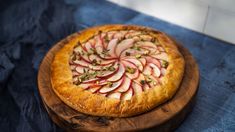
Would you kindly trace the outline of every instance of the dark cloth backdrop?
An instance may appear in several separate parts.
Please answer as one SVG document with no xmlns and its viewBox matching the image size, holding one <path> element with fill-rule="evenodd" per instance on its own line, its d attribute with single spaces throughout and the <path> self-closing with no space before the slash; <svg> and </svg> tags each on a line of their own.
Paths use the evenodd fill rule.
<svg viewBox="0 0 235 132">
<path fill-rule="evenodd" d="M 49 118 L 41 103 L 40 97 L 37 88 L 37 73 L 40 62 L 48 50 L 57 42 L 61 39 L 72 33 L 88 27 L 103 24 L 117 23 L 124 24 L 135 24 L 147 26 L 158 29 L 165 32 L 174 37 L 190 50 L 198 62 L 200 69 L 200 86 L 198 94 L 196 106 L 192 112 L 176 131 L 191 132 L 206 131 L 210 132 L 219 131 L 235 131 L 235 46 L 218 40 L 163 21 L 113 4 L 106 1 L 96 0 L 5 0 L 1 0 L 0 3 L 0 131 L 36 132 L 61 131 Z"/>
</svg>

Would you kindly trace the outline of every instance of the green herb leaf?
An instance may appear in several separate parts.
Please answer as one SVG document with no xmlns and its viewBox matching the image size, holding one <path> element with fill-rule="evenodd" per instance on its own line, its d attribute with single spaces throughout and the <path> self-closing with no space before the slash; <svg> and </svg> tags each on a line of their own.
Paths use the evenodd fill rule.
<svg viewBox="0 0 235 132">
<path fill-rule="evenodd" d="M 109 67 L 108 68 L 109 71 L 114 71 L 115 69 L 115 68 L 111 66 Z"/>
<path fill-rule="evenodd" d="M 104 56 L 108 55 L 108 51 L 110 51 L 110 49 L 106 49 L 102 51 L 101 54 L 106 55 Z"/>
<path fill-rule="evenodd" d="M 91 63 L 93 64 L 91 65 L 97 65 L 98 64 L 96 59 L 93 59 Z"/>
<path fill-rule="evenodd" d="M 151 83 L 152 81 L 153 80 L 149 77 L 146 77 L 146 81 L 147 83 Z"/>
<path fill-rule="evenodd" d="M 127 66 L 125 71 L 131 74 L 134 74 L 136 70 L 137 69 L 132 68 Z"/>
<path fill-rule="evenodd" d="M 169 64 L 167 61 L 163 60 L 161 60 L 161 63 L 163 68 L 167 68 Z"/>
<path fill-rule="evenodd" d="M 112 87 L 113 83 L 111 82 L 107 82 L 107 85 L 108 87 Z"/>
<path fill-rule="evenodd" d="M 137 54 L 135 57 L 138 59 L 141 58 L 141 54 Z"/>
<path fill-rule="evenodd" d="M 145 85 L 146 83 L 146 81 L 144 80 L 142 80 L 140 81 L 141 85 Z"/>
</svg>

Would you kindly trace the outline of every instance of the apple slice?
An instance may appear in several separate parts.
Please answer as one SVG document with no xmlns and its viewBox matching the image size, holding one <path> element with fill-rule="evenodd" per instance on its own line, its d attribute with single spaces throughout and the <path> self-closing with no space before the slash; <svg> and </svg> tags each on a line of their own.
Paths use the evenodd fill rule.
<svg viewBox="0 0 235 132">
<path fill-rule="evenodd" d="M 107 48 L 108 52 L 108 54 L 112 57 L 116 57 L 115 53 L 115 49 L 118 42 L 118 39 L 112 39 L 108 44 Z"/>
<path fill-rule="evenodd" d="M 107 33 L 108 38 L 109 40 L 113 39 L 114 34 L 115 36 L 116 31 L 111 31 Z"/>
<path fill-rule="evenodd" d="M 162 52 L 165 52 L 165 50 L 162 46 L 158 46 L 158 50 Z"/>
<path fill-rule="evenodd" d="M 81 66 L 86 67 L 87 67 L 91 64 L 87 62 L 81 59 L 82 60 L 75 60 L 74 63 Z"/>
<path fill-rule="evenodd" d="M 95 93 L 99 91 L 100 87 L 96 87 L 92 88 L 90 88 L 87 90 L 93 93 Z"/>
<path fill-rule="evenodd" d="M 131 82 L 131 79 L 125 76 L 123 77 L 124 81 L 123 82 L 117 90 L 119 92 L 125 92 L 130 88 L 132 80 Z"/>
<path fill-rule="evenodd" d="M 143 71 L 143 66 L 141 62 L 140 61 L 140 60 L 132 58 L 125 58 L 124 60 L 134 63 L 138 68 L 140 71 Z"/>
<path fill-rule="evenodd" d="M 107 85 L 103 86 L 99 91 L 101 93 L 107 93 L 116 89 L 122 84 L 123 80 L 124 79 L 120 79 L 119 81 L 113 83 L 111 87 L 110 87 Z"/>
<path fill-rule="evenodd" d="M 161 74 L 164 76 L 166 73 L 166 69 L 165 68 L 161 68 Z"/>
<path fill-rule="evenodd" d="M 104 55 L 102 54 L 103 52 L 103 47 L 101 46 L 96 46 L 95 49 L 96 51 L 99 56 Z"/>
<path fill-rule="evenodd" d="M 149 35 L 143 34 L 144 35 L 140 35 L 138 36 L 142 39 L 140 40 L 146 41 L 150 41 L 154 38 L 153 37 Z"/>
<path fill-rule="evenodd" d="M 162 52 L 159 54 L 152 55 L 152 57 L 156 58 L 156 59 L 168 61 L 168 57 L 166 53 L 164 52 Z"/>
<path fill-rule="evenodd" d="M 91 85 L 92 84 L 79 84 L 78 86 L 84 89 L 89 89 Z"/>
<path fill-rule="evenodd" d="M 125 74 L 131 79 L 136 79 L 139 75 L 139 71 L 137 67 L 134 63 L 127 61 L 122 60 L 121 62 L 122 62 L 123 65 L 124 63 L 125 69 L 131 68 L 135 70 L 133 73 L 126 72 Z"/>
<path fill-rule="evenodd" d="M 119 69 L 117 61 L 115 64 L 110 64 L 110 66 L 104 66 L 106 67 L 103 66 L 104 69 L 111 66 L 115 69 L 111 71 L 109 70 L 103 71 L 102 73 L 97 75 L 97 77 L 101 78 L 108 77 L 112 75 L 118 71 Z M 102 65 L 100 68 L 102 69 Z"/>
<path fill-rule="evenodd" d="M 114 74 L 116 71 L 117 70 L 113 71 L 105 71 L 101 73 L 103 74 L 98 74 L 97 77 L 101 78 L 105 78 L 110 76 Z"/>
<path fill-rule="evenodd" d="M 130 48 L 125 50 L 121 53 L 120 58 L 127 57 L 131 56 L 132 55 L 136 54 L 136 50 L 134 49 L 130 49 Z"/>
<path fill-rule="evenodd" d="M 92 78 L 87 80 L 86 80 L 81 83 L 94 83 L 100 79 L 98 78 Z"/>
<path fill-rule="evenodd" d="M 113 59 L 107 60 L 100 58 L 101 57 L 95 54 L 93 54 L 89 56 L 89 60 L 92 61 L 95 59 L 99 64 L 99 65 L 103 66 L 111 64 L 115 62 L 117 60 Z"/>
<path fill-rule="evenodd" d="M 97 36 L 96 35 L 95 40 L 96 42 L 94 46 L 96 51 L 97 51 L 98 54 L 101 54 L 104 48 L 103 41 L 101 37 L 99 36 L 101 35 Z"/>
<path fill-rule="evenodd" d="M 101 69 L 104 68 L 112 66 L 114 64 L 110 64 L 103 66 L 99 65 L 95 66 L 97 65 L 89 65 L 89 68 L 93 70 L 97 70 L 95 71 L 99 70 L 103 70 Z"/>
<path fill-rule="evenodd" d="M 121 93 L 115 92 L 116 93 L 111 93 L 107 95 L 108 98 L 119 99 L 121 98 Z"/>
<path fill-rule="evenodd" d="M 107 80 L 105 79 L 101 80 L 99 80 L 98 83 L 96 82 L 98 85 L 106 85 L 107 84 Z"/>
<path fill-rule="evenodd" d="M 101 87 L 99 85 L 95 85 L 95 83 L 81 83 L 83 84 L 79 84 L 78 86 L 84 89 L 94 88 L 97 87 Z"/>
<path fill-rule="evenodd" d="M 141 41 L 141 38 L 139 36 L 135 36 L 131 38 L 136 42 Z"/>
<path fill-rule="evenodd" d="M 117 56 L 120 56 L 121 54 L 124 50 L 129 48 L 133 46 L 134 40 L 132 39 L 126 39 L 122 41 L 118 44 L 117 43 L 116 50 L 115 51 Z"/>
<path fill-rule="evenodd" d="M 76 69 L 76 65 L 72 64 L 70 64 L 70 66 L 71 70 L 75 70 Z"/>
<path fill-rule="evenodd" d="M 146 52 L 147 50 L 148 54 L 152 54 L 150 55 L 155 54 L 159 53 L 160 52 L 156 49 L 152 47 L 140 47 Z"/>
<path fill-rule="evenodd" d="M 152 69 L 153 67 L 153 75 L 156 77 L 160 77 L 161 73 L 160 68 L 159 70 L 158 66 L 154 65 L 156 64 L 150 63 L 149 65 Z"/>
<path fill-rule="evenodd" d="M 81 59 L 89 63 L 91 62 L 87 54 L 83 54 L 85 55 L 80 55 Z"/>
<path fill-rule="evenodd" d="M 132 38 L 133 37 L 141 34 L 141 32 L 134 31 L 130 31 L 124 36 L 127 38 Z"/>
<path fill-rule="evenodd" d="M 101 73 L 103 74 L 98 74 L 97 77 L 102 78 L 107 78 L 114 75 L 116 73 L 117 69 L 114 71 L 105 71 Z"/>
<path fill-rule="evenodd" d="M 125 36 L 120 32 L 118 32 L 114 34 L 113 38 L 116 39 L 120 39 Z"/>
<path fill-rule="evenodd" d="M 95 39 L 93 38 L 88 41 L 91 45 L 93 48 L 96 43 Z"/>
<path fill-rule="evenodd" d="M 76 71 L 72 71 L 72 76 L 73 78 L 79 76 L 81 74 Z"/>
<path fill-rule="evenodd" d="M 143 87 L 137 83 L 136 82 L 132 82 L 131 88 L 132 87 L 135 95 L 140 94 L 142 91 L 143 93 Z"/>
<path fill-rule="evenodd" d="M 79 45 L 75 47 L 74 50 L 75 53 L 81 53 L 83 50 L 81 46 Z"/>
<path fill-rule="evenodd" d="M 76 71 L 77 72 L 81 74 L 84 73 L 84 70 L 88 71 L 87 70 L 89 69 L 78 65 L 77 65 L 75 69 Z"/>
<path fill-rule="evenodd" d="M 108 44 L 107 41 L 106 42 L 104 38 L 108 37 L 107 34 L 108 33 L 102 33 L 100 38 L 102 42 L 103 48 L 106 49 Z"/>
<path fill-rule="evenodd" d="M 96 55 L 95 54 L 92 54 L 89 56 L 89 60 L 92 62 L 94 60 L 98 61 L 97 62 L 97 63 L 102 61 L 104 59 L 102 59 Z"/>
<path fill-rule="evenodd" d="M 153 71 L 152 72 L 152 68 L 148 65 L 150 64 L 147 64 L 144 69 L 143 72 L 143 74 L 147 75 L 151 75 Z"/>
<path fill-rule="evenodd" d="M 117 74 L 115 74 L 106 80 L 113 82 L 118 80 L 123 76 L 125 72 L 125 69 L 123 65 L 124 64 L 120 64 L 117 72 L 115 73 Z"/>
<path fill-rule="evenodd" d="M 103 65 L 108 65 L 113 63 L 117 61 L 113 59 L 114 60 L 102 60 L 100 64 L 100 65 L 105 66 Z"/>
<path fill-rule="evenodd" d="M 92 50 L 90 49 L 93 49 L 92 44 L 90 42 L 86 42 L 84 46 L 87 52 L 91 52 Z"/>
<path fill-rule="evenodd" d="M 159 60 L 153 57 L 147 56 L 145 57 L 148 63 L 152 63 L 156 65 L 157 67 L 161 68 L 161 64 Z"/>
<path fill-rule="evenodd" d="M 147 47 L 155 49 L 157 49 L 157 46 L 151 42 L 145 41 L 139 41 L 141 42 L 137 42 L 137 46 L 138 45 L 142 47 Z"/>
<path fill-rule="evenodd" d="M 145 80 L 145 78 L 143 74 L 141 72 L 138 77 L 138 79 L 137 77 L 134 81 L 140 85 L 142 84 L 140 82 L 143 80 Z"/>
<path fill-rule="evenodd" d="M 130 100 L 134 94 L 133 89 L 130 87 L 128 91 L 127 91 L 122 95 L 122 99 L 125 100 Z"/>
<path fill-rule="evenodd" d="M 145 58 L 141 58 L 137 59 L 143 64 L 141 65 L 145 66 L 147 62 Z"/>
<path fill-rule="evenodd" d="M 87 51 L 85 51 L 79 46 L 74 49 L 75 54 L 78 53 L 79 53 L 79 55 L 80 59 L 81 59 L 87 62 L 91 62 L 90 61 L 87 54 L 81 54 L 85 52 Z"/>
</svg>

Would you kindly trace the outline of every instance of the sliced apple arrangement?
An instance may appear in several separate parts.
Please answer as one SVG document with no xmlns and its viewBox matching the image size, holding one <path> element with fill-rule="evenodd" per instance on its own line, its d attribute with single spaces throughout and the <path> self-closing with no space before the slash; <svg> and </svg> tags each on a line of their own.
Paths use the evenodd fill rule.
<svg viewBox="0 0 235 132">
<path fill-rule="evenodd" d="M 151 36 L 149 33 L 140 31 L 130 30 L 128 31 L 118 31 L 100 32 L 86 42 L 82 43 L 78 42 L 79 43 L 75 46 L 69 62 L 72 71 L 73 81 L 74 84 L 79 86 L 95 94 L 98 94 L 109 98 L 113 98 L 123 100 L 130 100 L 133 96 L 152 88 L 157 85 L 161 85 L 161 78 L 165 75 L 168 65 L 168 58 L 166 53 L 164 49 L 155 37 Z"/>
</svg>

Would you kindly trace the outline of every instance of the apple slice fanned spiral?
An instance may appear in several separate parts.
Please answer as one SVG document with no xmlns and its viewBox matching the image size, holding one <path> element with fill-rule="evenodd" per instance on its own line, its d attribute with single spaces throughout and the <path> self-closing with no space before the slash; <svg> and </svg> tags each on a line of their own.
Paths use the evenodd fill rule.
<svg viewBox="0 0 235 132">
<path fill-rule="evenodd" d="M 135 95 L 137 95 L 150 89 L 157 85 L 161 85 L 161 79 L 166 73 L 168 65 L 168 58 L 166 53 L 163 47 L 159 43 L 156 38 L 145 32 L 138 31 L 132 30 L 126 31 L 112 31 L 99 33 L 89 40 L 81 44 L 80 42 L 75 46 L 69 62 L 72 73 L 73 81 L 74 84 L 77 85 L 85 90 L 92 92 L 94 94 L 99 94 L 106 97 L 111 98 L 123 100 L 129 100 Z"/>
</svg>

